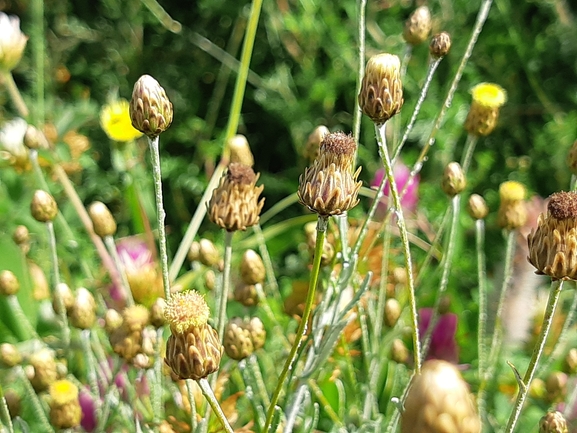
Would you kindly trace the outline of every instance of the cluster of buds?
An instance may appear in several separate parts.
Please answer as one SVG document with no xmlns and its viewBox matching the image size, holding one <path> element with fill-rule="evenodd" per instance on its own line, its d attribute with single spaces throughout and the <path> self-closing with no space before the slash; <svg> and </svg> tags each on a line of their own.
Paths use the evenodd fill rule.
<svg viewBox="0 0 577 433">
<path fill-rule="evenodd" d="M 223 346 L 219 340 L 217 331 L 208 323 L 210 311 L 203 297 L 196 291 L 175 293 L 167 302 L 165 313 L 166 320 L 170 327 L 171 334 L 167 342 L 165 362 L 179 379 L 188 379 L 199 380 L 218 370 L 223 351 Z"/>
<path fill-rule="evenodd" d="M 243 230 L 258 223 L 260 213 L 264 204 L 264 198 L 259 198 L 264 186 L 255 186 L 260 174 L 255 174 L 253 170 L 250 166 L 239 163 L 231 163 L 228 168 L 227 172 L 222 177 L 219 185 L 213 192 L 212 197 L 208 206 L 208 214 L 211 221 L 229 232 Z"/>
<path fill-rule="evenodd" d="M 498 223 L 500 227 L 509 230 L 517 229 L 523 226 L 527 220 L 527 211 L 525 203 L 526 189 L 521 183 L 514 181 L 506 181 L 500 185 L 499 191 L 500 199 L 500 206 L 498 212 Z"/>
<path fill-rule="evenodd" d="M 307 167 L 299 179 L 299 187 L 297 193 L 300 203 L 319 215 L 325 217 L 342 214 L 355 206 L 359 201 L 357 197 L 362 182 L 357 181 L 361 168 L 359 167 L 353 174 L 354 160 L 357 145 L 353 137 L 341 132 L 327 134 L 322 140 L 319 151 L 319 155 L 311 167 Z"/>
<path fill-rule="evenodd" d="M 148 368 L 153 355 L 156 342 L 156 333 L 152 327 L 148 326 L 151 322 L 151 315 L 149 311 L 146 307 L 137 304 L 126 308 L 120 313 L 112 309 L 107 310 L 105 317 L 105 328 L 108 334 L 113 351 L 128 362 L 132 362 L 135 366 L 143 368 Z"/>
<path fill-rule="evenodd" d="M 506 102 L 507 96 L 505 90 L 501 87 L 495 84 L 489 83 L 482 83 L 475 86 L 471 89 L 472 101 L 465 123 L 465 129 L 471 134 L 477 136 L 485 136 L 491 133 L 496 128 L 500 107 Z"/>
<path fill-rule="evenodd" d="M 82 418 L 82 410 L 80 405 L 78 388 L 72 381 L 65 379 L 54 381 L 49 387 L 50 407 L 50 419 L 51 425 L 59 429 L 69 429 L 79 426 Z"/>
<path fill-rule="evenodd" d="M 530 233 L 527 238 L 529 250 L 529 262 L 537 269 L 536 273 L 550 276 L 553 280 L 577 279 L 577 192 L 560 192 L 553 194 L 550 198 L 547 209 L 547 213 L 539 215 L 537 228 Z"/>
<path fill-rule="evenodd" d="M 143 75 L 138 80 L 134 86 L 129 108 L 130 116 L 133 127 L 150 138 L 154 138 L 166 130 L 171 125 L 173 118 L 173 107 L 164 90 L 154 78 L 148 75 Z"/>
<path fill-rule="evenodd" d="M 464 433 L 481 433 L 481 424 L 474 405 L 473 400 L 467 385 L 454 365 L 445 361 L 437 360 L 429 360 L 424 363 L 420 374 L 414 378 L 405 401 L 405 410 L 402 415 L 401 422 L 401 433 L 437 433 L 450 431 Z"/>
<path fill-rule="evenodd" d="M 229 321 L 225 329 L 223 343 L 226 354 L 232 359 L 239 361 L 244 359 L 251 355 L 254 351 L 263 347 L 266 339 L 266 331 L 262 322 L 259 318 L 255 317 L 249 320 L 244 320 L 240 318 L 234 318 Z"/>
</svg>

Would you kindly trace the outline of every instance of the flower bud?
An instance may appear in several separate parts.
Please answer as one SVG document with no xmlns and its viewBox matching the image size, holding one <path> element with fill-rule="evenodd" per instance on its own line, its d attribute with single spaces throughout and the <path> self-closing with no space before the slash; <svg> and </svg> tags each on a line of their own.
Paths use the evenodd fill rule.
<svg viewBox="0 0 577 433">
<path fill-rule="evenodd" d="M 0 294 L 4 296 L 8 296 L 15 295 L 19 291 L 20 287 L 19 282 L 17 278 L 14 273 L 8 270 L 3 270 L 0 274 Z"/>
<path fill-rule="evenodd" d="M 540 419 L 539 426 L 539 433 L 568 433 L 568 427 L 567 422 L 565 418 L 561 412 L 557 411 L 550 411 Z"/>
<path fill-rule="evenodd" d="M 565 358 L 565 363 L 567 367 L 567 371 L 570 375 L 574 375 L 577 371 L 577 348 L 571 348 L 567 354 Z"/>
<path fill-rule="evenodd" d="M 498 226 L 507 230 L 513 230 L 521 227 L 527 222 L 527 212 L 524 200 L 525 199 L 526 191 L 525 187 L 520 183 L 515 181 L 509 181 L 502 183 L 499 189 L 500 199 L 500 206 L 498 210 Z"/>
<path fill-rule="evenodd" d="M 319 154 L 320 145 L 325 136 L 330 133 L 329 129 L 325 125 L 320 125 L 314 129 L 314 130 L 309 136 L 306 144 L 304 150 L 304 156 L 309 162 L 313 162 L 317 158 Z"/>
<path fill-rule="evenodd" d="M 438 59 L 447 55 L 450 49 L 451 45 L 451 38 L 448 32 L 442 32 L 441 33 L 434 35 L 431 41 L 429 48 L 430 53 L 433 58 Z"/>
<path fill-rule="evenodd" d="M 244 326 L 249 332 L 251 336 L 253 347 L 255 351 L 263 347 L 265 343 L 266 339 L 266 331 L 263 323 L 260 318 L 256 317 L 252 317 Z"/>
<path fill-rule="evenodd" d="M 164 90 L 154 78 L 148 75 L 142 75 L 136 83 L 135 83 L 130 104 L 130 115 L 133 127 L 152 138 L 156 137 L 161 133 L 165 131 L 171 125 L 173 118 L 173 107 Z"/>
<path fill-rule="evenodd" d="M 24 145 L 30 149 L 47 149 L 50 147 L 45 135 L 42 132 L 32 125 L 28 125 L 26 132 L 23 139 Z"/>
<path fill-rule="evenodd" d="M 32 199 L 30 206 L 30 210 L 33 218 L 40 222 L 44 222 L 45 223 L 53 220 L 56 216 L 58 212 L 58 208 L 56 202 L 52 196 L 45 191 L 41 190 L 36 190 Z"/>
<path fill-rule="evenodd" d="M 407 348 L 401 339 L 396 339 L 392 341 L 391 352 L 391 359 L 398 363 L 406 363 L 409 357 L 409 352 Z"/>
<path fill-rule="evenodd" d="M 472 218 L 478 220 L 483 219 L 488 215 L 489 210 L 483 197 L 477 194 L 472 194 L 469 198 L 468 203 L 467 210 L 469 214 Z"/>
<path fill-rule="evenodd" d="M 84 287 L 81 287 L 77 289 L 75 300 L 70 310 L 70 323 L 75 327 L 81 329 L 88 329 L 92 327 L 96 319 L 96 303 L 92 294 Z"/>
<path fill-rule="evenodd" d="M 6 367 L 10 368 L 20 364 L 22 360 L 22 356 L 16 346 L 12 344 L 6 343 L 0 344 L 0 362 Z"/>
<path fill-rule="evenodd" d="M 241 277 L 244 283 L 249 285 L 254 284 L 263 283 L 265 278 L 265 269 L 264 264 L 260 256 L 253 250 L 249 249 L 244 252 L 240 265 L 240 269 Z"/>
<path fill-rule="evenodd" d="M 94 201 L 88 208 L 88 212 L 93 224 L 95 233 L 99 236 L 103 238 L 107 236 L 113 236 L 116 232 L 117 226 L 113 216 L 107 206 L 103 203 L 99 201 Z"/>
<path fill-rule="evenodd" d="M 394 298 L 388 298 L 385 302 L 384 310 L 384 314 L 383 318 L 384 318 L 385 325 L 391 328 L 395 326 L 400 316 L 402 311 L 401 306 L 398 300 Z"/>
<path fill-rule="evenodd" d="M 251 355 L 254 350 L 250 332 L 244 328 L 243 320 L 239 318 L 232 318 L 227 324 L 225 328 L 223 342 L 225 353 L 232 359 L 239 361 L 244 359 Z"/>
<path fill-rule="evenodd" d="M 377 124 L 382 124 L 400 111 L 404 101 L 403 94 L 402 83 L 400 73 L 400 59 L 395 55 L 383 53 L 371 57 L 366 66 L 365 74 L 363 78 L 360 92 L 358 96 L 358 103 L 362 111 Z"/>
<path fill-rule="evenodd" d="M 448 362 L 439 360 L 429 360 L 424 363 L 420 375 L 414 377 L 405 402 L 405 410 L 401 416 L 401 433 L 413 433 L 417 432 L 428 433 L 452 432 L 467 433 L 481 433 L 481 424 L 467 386 L 456 367 Z"/>
<path fill-rule="evenodd" d="M 195 241 L 193 242 L 192 242 L 188 252 L 187 255 L 187 259 L 191 262 L 199 261 L 200 259 L 200 246 L 199 242 Z"/>
<path fill-rule="evenodd" d="M 220 255 L 216 247 L 213 242 L 204 238 L 199 241 L 199 252 L 198 257 L 200 262 L 206 266 L 214 266 L 218 263 L 220 259 Z"/>
<path fill-rule="evenodd" d="M 12 239 L 18 246 L 22 246 L 23 244 L 27 244 L 30 242 L 30 238 L 29 231 L 27 227 L 23 225 L 18 225 L 14 231 Z"/>
<path fill-rule="evenodd" d="M 216 285 L 216 276 L 215 272 L 211 269 L 208 269 L 204 274 L 204 282 L 206 289 L 211 291 L 215 289 Z"/>
<path fill-rule="evenodd" d="M 58 429 L 69 429 L 79 426 L 82 416 L 82 412 L 79 401 L 79 393 L 78 388 L 75 384 L 68 380 L 58 380 L 50 385 L 49 394 L 51 399 L 50 404 L 50 424 Z"/>
<path fill-rule="evenodd" d="M 258 305 L 259 300 L 257 291 L 255 285 L 251 284 L 247 284 L 243 282 L 241 282 L 235 286 L 234 295 L 234 299 L 239 302 L 246 307 L 250 307 Z"/>
<path fill-rule="evenodd" d="M 244 135 L 239 134 L 232 137 L 228 142 L 228 146 L 230 153 L 230 163 L 239 163 L 246 166 L 251 167 L 254 165 L 254 158 L 252 153 L 247 139 Z"/>
<path fill-rule="evenodd" d="M 432 21 L 430 11 L 427 6 L 421 6 L 415 10 L 406 21 L 404 27 L 403 36 L 406 42 L 412 45 L 417 45 L 425 41 L 429 36 L 432 26 Z"/>
<path fill-rule="evenodd" d="M 567 374 L 559 371 L 553 371 L 547 378 L 545 382 L 545 387 L 547 394 L 547 400 L 552 403 L 557 402 L 563 401 L 566 396 L 567 392 L 567 384 L 568 378 Z"/>
<path fill-rule="evenodd" d="M 108 334 L 112 333 L 112 332 L 120 327 L 123 323 L 123 319 L 121 314 L 117 311 L 113 309 L 108 309 L 104 316 L 104 324 L 105 322 L 104 328 Z"/>
<path fill-rule="evenodd" d="M 50 291 L 48 281 L 44 272 L 40 266 L 33 262 L 29 261 L 28 264 L 28 270 L 30 274 L 32 280 L 33 286 L 33 295 L 34 299 L 38 301 L 50 299 Z"/>
<path fill-rule="evenodd" d="M 475 86 L 471 89 L 472 101 L 468 115 L 465 122 L 465 128 L 470 134 L 478 136 L 485 136 L 491 133 L 497 125 L 498 116 L 500 107 L 505 103 L 507 98 L 505 90 L 501 87 L 495 84 L 489 83 L 482 83 Z"/>
<path fill-rule="evenodd" d="M 19 395 L 12 389 L 7 389 L 4 391 L 4 395 L 10 416 L 13 419 L 21 415 L 21 400 Z"/>
<path fill-rule="evenodd" d="M 3 12 L 0 12 L 0 29 L 2 29 L 0 35 L 0 69 L 4 71 L 11 71 L 17 66 L 21 59 L 28 39 L 20 30 L 20 21 L 18 17 L 14 16 L 9 16 Z"/>
<path fill-rule="evenodd" d="M 128 307 L 123 310 L 122 315 L 123 321 L 123 325 L 131 332 L 141 332 L 145 326 L 149 324 L 150 320 L 150 313 L 148 309 L 142 305 L 137 304 Z"/>
<path fill-rule="evenodd" d="M 461 193 L 465 189 L 466 185 L 466 179 L 463 171 L 459 163 L 455 162 L 450 162 L 445 168 L 443 176 L 441 185 L 443 190 L 449 197 L 453 197 Z"/>
<path fill-rule="evenodd" d="M 150 322 L 155 328 L 159 328 L 163 326 L 165 322 L 165 314 L 164 314 L 166 306 L 166 302 L 164 298 L 158 298 L 153 304 L 150 309 Z"/>
<path fill-rule="evenodd" d="M 43 348 L 31 355 L 29 359 L 29 363 L 32 368 L 33 375 L 30 380 L 35 390 L 40 391 L 46 390 L 50 384 L 57 380 L 58 375 L 56 362 L 54 357 L 54 353 L 52 350 Z"/>
</svg>

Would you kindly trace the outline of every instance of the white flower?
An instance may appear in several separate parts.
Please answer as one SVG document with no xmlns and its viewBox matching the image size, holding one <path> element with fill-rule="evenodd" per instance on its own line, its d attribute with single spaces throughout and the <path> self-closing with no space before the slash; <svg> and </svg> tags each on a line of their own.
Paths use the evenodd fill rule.
<svg viewBox="0 0 577 433">
<path fill-rule="evenodd" d="M 24 144 L 24 139 L 28 126 L 27 122 L 21 118 L 17 118 L 5 123 L 0 131 L 0 158 L 8 160 L 13 164 L 18 165 L 28 160 L 28 151 Z"/>
<path fill-rule="evenodd" d="M 7 71 L 11 71 L 19 62 L 22 56 L 28 37 L 23 34 L 20 29 L 20 21 L 18 17 L 14 16 L 9 16 L 2 12 L 0 12 L 0 69 Z"/>
</svg>

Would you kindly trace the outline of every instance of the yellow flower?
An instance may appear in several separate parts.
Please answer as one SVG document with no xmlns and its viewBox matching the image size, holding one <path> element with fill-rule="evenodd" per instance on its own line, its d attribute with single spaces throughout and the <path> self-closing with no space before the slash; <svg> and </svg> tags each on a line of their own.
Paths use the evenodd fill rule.
<svg viewBox="0 0 577 433">
<path fill-rule="evenodd" d="M 78 399 L 79 390 L 77 386 L 69 380 L 64 379 L 62 380 L 58 380 L 54 382 L 50 385 L 49 391 L 49 395 L 51 396 L 53 404 L 60 406 L 70 402 Z"/>
<path fill-rule="evenodd" d="M 505 104 L 507 97 L 506 91 L 499 85 L 491 83 L 480 83 L 472 88 L 471 91 L 473 101 L 483 106 L 493 108 L 498 108 Z"/>
<path fill-rule="evenodd" d="M 143 134 L 134 128 L 131 123 L 129 112 L 129 104 L 127 100 L 123 99 L 119 99 L 108 104 L 103 107 L 100 114 L 100 120 L 101 126 L 107 135 L 113 140 L 121 142 L 126 142 L 131 141 L 141 136 Z"/>
</svg>

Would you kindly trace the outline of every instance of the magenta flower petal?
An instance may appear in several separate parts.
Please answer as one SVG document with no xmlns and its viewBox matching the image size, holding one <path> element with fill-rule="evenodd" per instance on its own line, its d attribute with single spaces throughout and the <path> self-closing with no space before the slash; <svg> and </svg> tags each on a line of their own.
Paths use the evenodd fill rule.
<svg viewBox="0 0 577 433">
<path fill-rule="evenodd" d="M 458 319 L 457 315 L 452 313 L 447 313 L 440 316 L 436 326 L 431 336 L 431 341 L 427 357 L 427 359 L 438 359 L 447 361 L 453 363 L 458 363 L 458 348 L 455 337 Z M 428 328 L 433 312 L 432 308 L 423 308 L 419 310 L 419 331 L 421 336 L 424 336 Z"/>
<path fill-rule="evenodd" d="M 404 210 L 406 211 L 415 212 L 418 202 L 418 188 L 420 179 L 419 176 L 415 176 L 407 188 L 407 190 L 401 199 L 401 204 Z M 397 162 L 393 169 L 393 173 L 399 194 L 402 191 L 409 180 L 411 171 L 408 167 L 401 162 Z M 372 187 L 378 187 L 382 181 L 385 174 L 384 168 L 380 168 L 376 172 L 371 184 Z M 390 188 L 387 181 L 384 188 L 384 196 L 388 197 L 390 193 Z"/>
<path fill-rule="evenodd" d="M 96 405 L 92 397 L 88 391 L 82 390 L 79 396 L 79 401 L 82 411 L 81 425 L 85 431 L 90 432 L 94 431 L 97 425 L 96 412 Z"/>
</svg>

